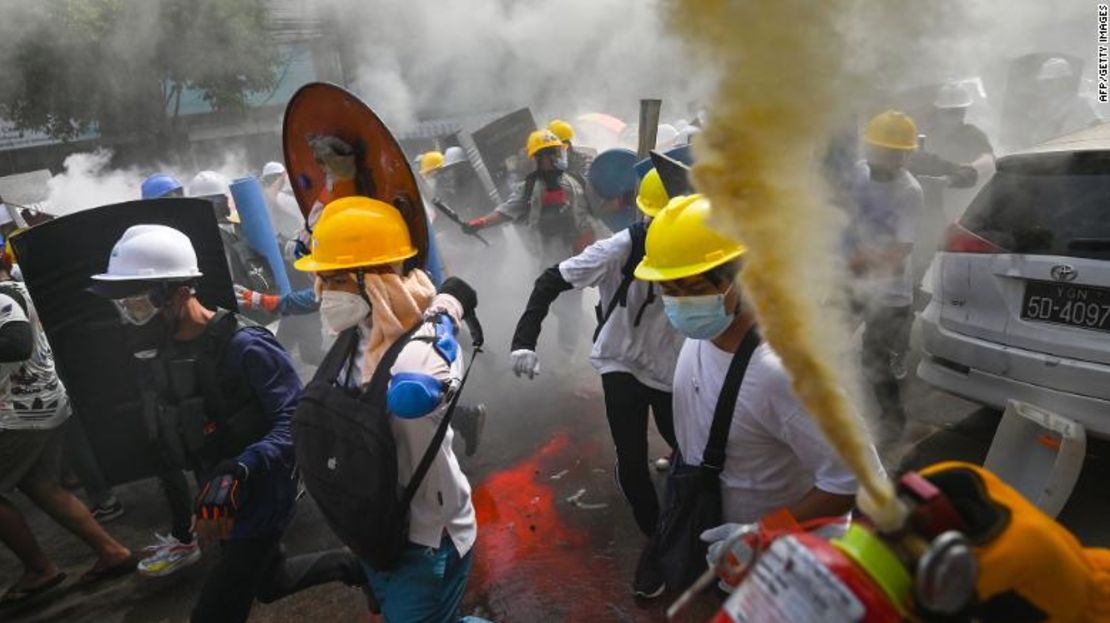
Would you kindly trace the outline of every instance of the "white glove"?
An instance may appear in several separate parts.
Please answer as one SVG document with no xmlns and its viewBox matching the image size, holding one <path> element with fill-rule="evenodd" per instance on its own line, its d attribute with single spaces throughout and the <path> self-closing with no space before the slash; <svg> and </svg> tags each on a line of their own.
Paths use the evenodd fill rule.
<svg viewBox="0 0 1110 623">
<path fill-rule="evenodd" d="M 538 356 L 535 351 L 527 349 L 520 349 L 511 352 L 511 356 L 514 373 L 518 378 L 526 374 L 530 380 L 540 373 L 540 366 Z"/>
<path fill-rule="evenodd" d="M 724 556 L 728 545 L 728 550 L 739 565 L 746 567 L 753 558 L 754 552 L 749 538 L 741 537 L 734 540 L 731 544 L 727 543 L 731 537 L 741 531 L 757 533 L 759 524 L 745 524 L 727 523 L 705 531 L 699 536 L 702 541 L 710 544 L 706 556 L 707 564 L 711 567 L 717 567 Z"/>
</svg>

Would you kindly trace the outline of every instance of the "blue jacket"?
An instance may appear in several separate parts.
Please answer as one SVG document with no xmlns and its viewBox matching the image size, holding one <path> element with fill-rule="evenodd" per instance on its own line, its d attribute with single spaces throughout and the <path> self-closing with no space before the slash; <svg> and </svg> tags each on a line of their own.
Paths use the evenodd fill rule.
<svg viewBox="0 0 1110 623">
<path fill-rule="evenodd" d="M 296 491 L 296 474 L 291 428 L 291 419 L 302 395 L 302 386 L 289 355 L 269 332 L 259 327 L 250 327 L 238 331 L 230 339 L 221 366 L 221 383 L 245 383 L 270 421 L 271 427 L 268 433 L 245 449 L 236 459 L 250 470 L 247 480 L 241 484 L 239 513 L 230 538 L 237 539 L 279 536 L 291 521 L 294 511 Z"/>
</svg>

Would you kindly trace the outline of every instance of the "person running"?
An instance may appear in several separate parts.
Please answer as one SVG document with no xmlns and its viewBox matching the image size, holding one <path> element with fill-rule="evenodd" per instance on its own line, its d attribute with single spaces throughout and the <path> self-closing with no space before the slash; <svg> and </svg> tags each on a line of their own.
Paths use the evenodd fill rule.
<svg viewBox="0 0 1110 623">
<path fill-rule="evenodd" d="M 141 371 L 140 385 L 154 392 L 150 397 L 160 410 L 159 448 L 172 466 L 193 468 L 201 486 L 193 507 L 198 535 L 220 542 L 220 559 L 209 572 L 194 605 L 191 620 L 197 623 L 246 621 L 256 598 L 268 601 L 319 583 L 340 580 L 353 585 L 365 582 L 353 556 L 340 551 L 310 555 L 310 559 L 284 559 L 280 540 L 294 513 L 297 481 L 289 421 L 300 400 L 302 387 L 289 356 L 267 329 L 253 326 L 230 311 L 208 309 L 196 298 L 196 285 L 202 277 L 190 239 L 180 231 L 163 225 L 135 225 L 126 230 L 113 248 L 106 271 L 93 276 L 92 292 L 113 302 L 123 321 L 150 348 L 135 354 Z"/>
<path fill-rule="evenodd" d="M 511 354 L 515 375 L 533 378 L 541 371 L 536 350 L 542 322 L 560 293 L 595 286 L 600 292 L 597 329 L 589 361 L 601 375 L 607 417 L 617 456 L 616 475 L 619 488 L 632 508 L 637 525 L 646 537 L 654 533 L 658 519 L 659 503 L 648 467 L 649 463 L 647 429 L 649 410 L 654 417 L 656 428 L 672 450 L 676 447 L 671 402 L 675 362 L 684 337 L 669 325 L 658 295 L 650 283 L 633 280 L 633 270 L 643 257 L 647 226 L 669 199 L 658 172 L 652 169 L 642 182 L 636 203 L 646 218 L 610 237 L 592 244 L 582 252 L 547 269 L 538 277 L 512 339 Z"/>
<path fill-rule="evenodd" d="M 387 621 L 456 621 L 472 565 L 477 526 L 470 485 L 452 448 L 453 432 L 443 421 L 450 416 L 450 399 L 462 383 L 463 361 L 455 335 L 461 321 L 473 314 L 478 300 L 473 290 L 456 277 L 444 281 L 439 293 L 424 270 L 405 265 L 417 252 L 403 218 L 395 207 L 371 198 L 351 196 L 328 203 L 314 228 L 311 253 L 296 262 L 296 269 L 316 275 L 323 325 L 339 335 L 305 394 L 312 397 L 297 411 L 296 421 L 318 422 L 335 411 L 329 405 L 349 405 L 365 411 L 359 419 L 365 422 L 387 415 L 396 453 L 396 483 L 388 483 L 388 496 L 416 481 L 407 513 L 407 528 L 398 535 L 399 560 L 388 566 L 363 558 L 372 591 Z M 317 468 L 314 461 L 302 459 L 306 485 L 322 508 L 333 509 L 331 527 L 354 525 L 353 533 L 361 533 L 367 521 L 362 514 L 349 514 L 356 501 L 343 495 L 333 502 L 334 472 L 346 468 L 334 456 L 360 456 L 367 448 L 327 451 L 326 467 Z M 306 435 L 298 436 L 298 448 L 309 452 L 322 446 Z M 314 490 L 316 469 L 322 469 L 329 486 Z M 423 476 L 418 476 L 420 465 L 426 465 Z"/>
<path fill-rule="evenodd" d="M 778 510 L 786 509 L 798 520 L 841 515 L 851 510 L 858 485 L 852 473 L 845 467 L 793 390 L 790 376 L 771 346 L 760 341 L 754 313 L 744 302 L 745 292 L 736 284 L 746 248 L 709 228 L 710 201 L 699 194 L 674 198 L 652 223 L 647 235 L 645 256 L 635 270 L 635 278 L 660 284 L 665 314 L 674 328 L 686 336 L 674 372 L 674 421 L 679 454 L 667 483 L 667 501 L 681 506 L 683 496 L 675 494 L 676 476 L 686 470 L 709 470 L 717 475 L 721 516 L 700 529 L 708 529 L 723 523 L 752 523 Z M 684 575 L 686 570 L 669 569 L 648 544 L 637 568 L 633 588 L 636 595 L 648 598 L 662 594 L 669 577 Z M 722 446 L 714 448 L 712 430 L 717 428 L 718 413 L 726 414 Z M 700 565 L 704 551 L 683 558 Z M 668 523 L 666 518 L 677 506 L 667 505 L 661 525 Z M 734 404 L 718 404 L 730 391 Z"/>
<path fill-rule="evenodd" d="M 57 523 L 76 536 L 97 554 L 97 561 L 82 577 L 80 583 L 85 585 L 131 573 L 138 564 L 130 550 L 107 533 L 82 503 L 59 483 L 64 428 L 71 413 L 65 389 L 55 371 L 53 356 L 29 294 L 21 282 L 7 281 L 0 285 L 0 539 L 22 563 L 25 572 L 0 597 L 0 606 L 24 602 L 62 583 L 67 577 L 45 553 L 20 510 L 5 496 L 17 488 Z"/>
</svg>

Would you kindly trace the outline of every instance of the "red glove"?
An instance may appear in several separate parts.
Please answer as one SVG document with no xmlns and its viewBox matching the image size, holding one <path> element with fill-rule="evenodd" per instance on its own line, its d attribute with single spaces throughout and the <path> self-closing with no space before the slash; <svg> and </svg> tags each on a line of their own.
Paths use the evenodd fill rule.
<svg viewBox="0 0 1110 623">
<path fill-rule="evenodd" d="M 239 285 L 233 285 L 239 307 L 245 310 L 260 309 L 270 313 L 276 313 L 281 301 L 281 297 L 277 295 L 266 294 L 251 290 Z"/>
</svg>

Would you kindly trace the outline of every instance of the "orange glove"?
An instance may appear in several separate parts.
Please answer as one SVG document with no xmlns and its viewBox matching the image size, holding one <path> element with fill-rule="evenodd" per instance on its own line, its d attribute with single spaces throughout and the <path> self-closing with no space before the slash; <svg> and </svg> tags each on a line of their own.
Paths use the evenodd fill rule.
<svg viewBox="0 0 1110 623">
<path fill-rule="evenodd" d="M 245 310 L 260 309 L 272 314 L 276 312 L 280 304 L 281 297 L 277 295 L 266 294 L 251 290 L 239 285 L 233 285 L 239 307 Z"/>
</svg>

